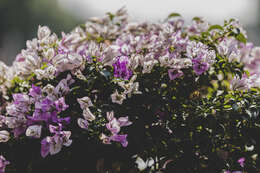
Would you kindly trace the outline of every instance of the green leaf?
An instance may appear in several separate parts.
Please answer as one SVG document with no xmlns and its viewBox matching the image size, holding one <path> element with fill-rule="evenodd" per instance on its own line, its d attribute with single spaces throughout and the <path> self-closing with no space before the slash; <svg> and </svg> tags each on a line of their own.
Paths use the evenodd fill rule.
<svg viewBox="0 0 260 173">
<path fill-rule="evenodd" d="M 182 16 L 178 13 L 172 13 L 168 15 L 168 18 L 176 17 L 180 17 Z"/>
<path fill-rule="evenodd" d="M 247 40 L 245 36 L 241 33 L 239 33 L 236 37 L 237 40 L 246 44 Z"/>
<path fill-rule="evenodd" d="M 97 37 L 96 40 L 99 44 L 100 43 L 104 41 L 105 39 L 102 37 Z"/>
<path fill-rule="evenodd" d="M 107 14 L 112 22 L 113 18 L 114 20 L 115 15 L 109 12 Z"/>
<path fill-rule="evenodd" d="M 18 84 L 23 82 L 23 80 L 22 80 L 18 77 L 17 76 L 13 78 L 11 82 L 12 84 L 13 85 Z"/>
<path fill-rule="evenodd" d="M 86 30 L 86 25 L 85 24 L 81 24 L 79 25 L 81 29 Z"/>
<path fill-rule="evenodd" d="M 28 81 L 35 77 L 37 75 L 34 73 L 30 73 L 32 74 L 28 77 L 27 78 L 26 80 Z"/>
<path fill-rule="evenodd" d="M 209 31 L 217 29 L 218 30 L 224 30 L 222 26 L 218 25 L 211 25 L 208 30 Z"/>
<path fill-rule="evenodd" d="M 200 22 L 201 21 L 203 20 L 199 17 L 194 17 L 192 20 Z"/>
<path fill-rule="evenodd" d="M 48 66 L 46 62 L 45 61 L 41 67 L 41 70 L 43 70 L 47 68 Z"/>
</svg>

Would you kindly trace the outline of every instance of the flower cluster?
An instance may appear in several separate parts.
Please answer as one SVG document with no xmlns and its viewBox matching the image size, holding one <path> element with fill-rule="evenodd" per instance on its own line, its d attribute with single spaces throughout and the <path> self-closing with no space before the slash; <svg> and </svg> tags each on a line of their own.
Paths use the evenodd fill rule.
<svg viewBox="0 0 260 173">
<path fill-rule="evenodd" d="M 39 26 L 37 37 L 26 42 L 26 49 L 22 50 L 10 68 L 0 61 L 0 143 L 6 145 L 27 139 L 41 140 L 41 157 L 62 153 L 62 146 L 73 148 L 72 141 L 83 138 L 97 148 L 105 144 L 117 148 L 124 147 L 117 154 L 121 157 L 120 153 L 130 148 L 126 156 L 131 159 L 135 156 L 154 161 L 144 168 L 150 171 L 205 172 L 232 172 L 228 170 L 250 170 L 257 169 L 259 145 L 259 137 L 260 83 L 260 49 L 247 42 L 246 33 L 237 20 L 233 19 L 224 22 L 223 26 L 211 24 L 201 18 L 195 17 L 189 26 L 185 25 L 182 17 L 175 13 L 170 14 L 164 21 L 156 23 L 143 22 L 139 23 L 129 22 L 127 12 L 123 7 L 114 14 L 108 13 L 104 18 L 92 18 L 85 24 L 77 27 L 69 33 L 62 33 L 62 37 L 58 38 L 47 26 Z M 1 155 L 0 162 L 0 173 L 4 171 L 9 162 Z M 190 167 L 184 168 L 179 166 L 190 162 Z M 5 151 L 1 151 L 9 157 L 13 160 L 12 155 Z M 247 145 L 252 145 L 253 149 L 244 149 Z M 238 156 L 240 160 L 233 160 Z M 127 165 L 129 160 L 125 159 Z"/>
<path fill-rule="evenodd" d="M 111 142 L 109 141 L 113 141 L 120 142 L 124 148 L 125 147 L 128 145 L 127 139 L 126 141 L 127 134 L 125 135 L 119 135 L 118 133 L 120 132 L 120 128 L 124 126 L 128 126 L 132 124 L 133 123 L 128 120 L 128 117 L 121 117 L 118 119 L 117 120 L 114 116 L 114 112 L 109 112 L 111 113 L 107 113 L 107 120 L 110 122 L 106 123 L 106 128 L 111 132 L 111 136 L 109 136 L 109 137 L 102 133 L 100 137 L 102 141 L 103 139 L 103 143 L 105 143 L 110 144 Z"/>
<path fill-rule="evenodd" d="M 65 125 L 70 123 L 70 117 L 62 117 L 61 114 L 64 111 L 69 107 L 65 102 L 64 96 L 68 93 L 69 87 L 73 82 L 73 80 L 69 74 L 66 79 L 61 80 L 57 86 L 55 87 L 49 84 L 42 88 L 38 87 L 34 85 L 29 89 L 28 95 L 23 93 L 19 93 L 13 94 L 13 101 L 6 108 L 6 116 L 1 117 L 3 125 L 12 130 L 15 138 L 17 138 L 21 135 L 25 133 L 27 137 L 37 138 L 41 138 L 42 128 L 49 129 L 49 133 L 55 134 L 52 138 L 48 137 L 42 140 L 42 156 L 44 157 L 49 153 L 54 154 L 58 152 L 63 140 L 63 137 L 70 138 L 70 131 L 61 131 Z M 7 142 L 9 137 L 7 131 L 2 131 L 3 138 L 1 138 L 2 142 Z M 58 125 L 59 127 L 56 131 L 53 125 Z M 54 145 L 58 145 L 55 150 L 54 149 Z M 51 144 L 51 138 L 53 142 Z"/>
</svg>

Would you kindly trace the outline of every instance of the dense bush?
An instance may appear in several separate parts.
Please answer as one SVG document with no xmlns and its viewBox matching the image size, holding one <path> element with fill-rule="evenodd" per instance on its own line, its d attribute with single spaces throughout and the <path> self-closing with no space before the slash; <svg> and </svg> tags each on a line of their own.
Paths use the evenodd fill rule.
<svg viewBox="0 0 260 173">
<path fill-rule="evenodd" d="M 156 23 L 137 23 L 129 22 L 125 9 L 121 9 L 114 14 L 109 13 L 103 18 L 94 18 L 67 34 L 63 33 L 61 40 L 45 26 L 39 26 L 38 37 L 26 43 L 27 49 L 21 51 L 11 67 L 0 64 L 1 99 L 0 138 L 1 146 L 0 171 L 9 173 L 14 172 L 97 172 L 101 173 L 154 172 L 202 173 L 241 172 L 253 173 L 259 170 L 258 154 L 260 149 L 260 121 L 259 117 L 260 97 L 259 93 L 260 81 L 260 48 L 254 47 L 252 43 L 247 43 L 246 34 L 237 20 L 232 19 L 224 22 L 223 26 L 210 24 L 201 18 L 195 17 L 189 25 L 185 26 L 182 17 L 175 13 L 170 14 L 164 21 Z"/>
</svg>

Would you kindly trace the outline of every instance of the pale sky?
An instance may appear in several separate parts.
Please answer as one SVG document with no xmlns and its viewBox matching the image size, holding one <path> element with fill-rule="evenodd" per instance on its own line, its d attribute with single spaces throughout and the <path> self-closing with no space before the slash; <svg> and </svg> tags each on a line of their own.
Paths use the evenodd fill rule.
<svg viewBox="0 0 260 173">
<path fill-rule="evenodd" d="M 244 25 L 252 25 L 257 20 L 258 4 L 257 0 L 59 0 L 59 3 L 67 10 L 83 19 L 89 18 L 89 13 L 91 13 L 90 17 L 95 16 L 103 16 L 107 12 L 111 12 L 115 11 L 121 7 L 125 5 L 131 17 L 135 20 L 158 20 L 163 19 L 170 13 L 175 12 L 179 13 L 186 19 L 190 20 L 192 17 L 197 16 L 205 17 L 209 21 L 213 23 L 223 23 L 224 19 L 234 18 L 238 18 Z"/>
</svg>

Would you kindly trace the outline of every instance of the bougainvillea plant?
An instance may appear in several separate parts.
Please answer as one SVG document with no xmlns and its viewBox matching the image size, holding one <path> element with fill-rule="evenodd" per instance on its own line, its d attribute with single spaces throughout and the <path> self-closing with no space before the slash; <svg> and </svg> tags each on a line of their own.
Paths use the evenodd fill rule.
<svg viewBox="0 0 260 173">
<path fill-rule="evenodd" d="M 39 26 L 37 38 L 26 42 L 27 48 L 17 55 L 16 59 L 10 67 L 0 62 L 0 115 L 0 172 L 50 172 L 131 173 L 135 172 L 158 173 L 166 172 L 191 173 L 251 173 L 259 171 L 260 165 L 258 156 L 260 149 L 260 48 L 248 43 L 246 33 L 237 20 L 233 19 L 225 21 L 223 25 L 212 25 L 203 19 L 196 17 L 186 26 L 180 14 L 172 13 L 163 21 L 156 23 L 139 23 L 129 22 L 125 9 L 120 9 L 115 14 L 109 13 L 103 18 L 92 18 L 87 23 L 76 28 L 68 34 L 62 33 L 61 39 L 46 26 Z"/>
</svg>

